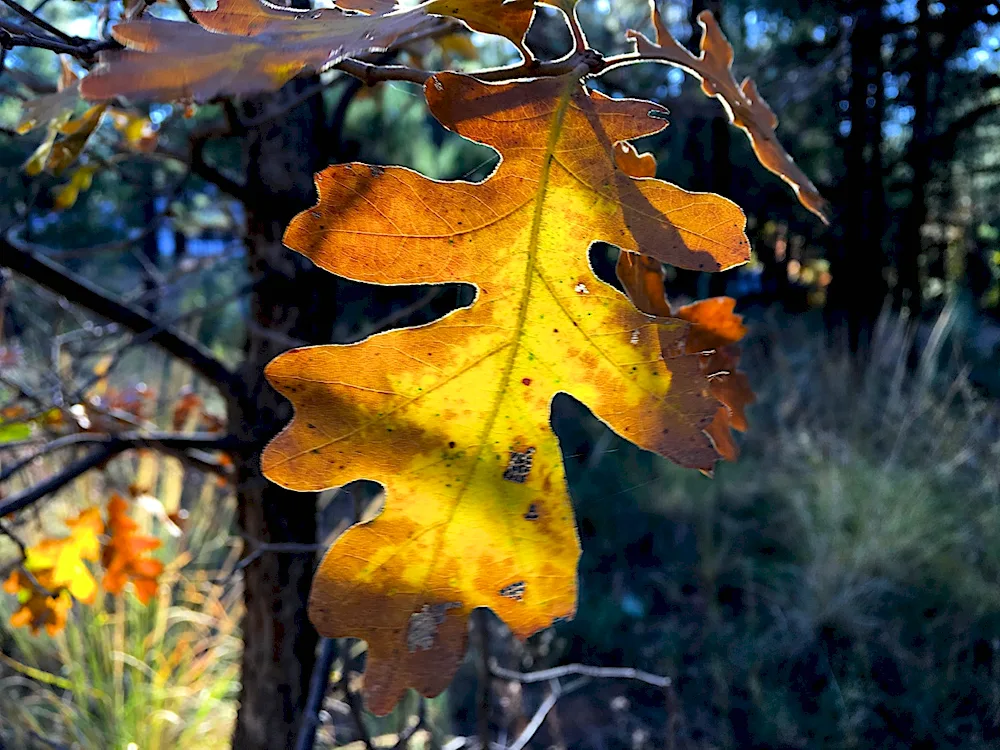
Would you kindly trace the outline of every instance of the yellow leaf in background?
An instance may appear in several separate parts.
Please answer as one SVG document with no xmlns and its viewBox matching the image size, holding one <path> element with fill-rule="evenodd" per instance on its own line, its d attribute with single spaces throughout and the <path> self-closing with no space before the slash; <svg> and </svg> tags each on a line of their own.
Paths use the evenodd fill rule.
<svg viewBox="0 0 1000 750">
<path fill-rule="evenodd" d="M 81 117 L 51 122 L 46 138 L 24 165 L 25 172 L 30 176 L 35 176 L 43 171 L 58 176 L 76 161 L 84 149 L 89 139 L 97 128 L 106 108 L 104 104 L 91 106 Z"/>
<path fill-rule="evenodd" d="M 476 60 L 479 56 L 479 50 L 472 42 L 469 33 L 453 33 L 441 38 L 437 41 L 439 49 L 446 55 L 457 58 L 468 60 Z"/>
<path fill-rule="evenodd" d="M 64 121 L 69 118 L 80 99 L 79 80 L 69 58 L 61 54 L 60 59 L 61 72 L 56 93 L 39 96 L 24 103 L 21 119 L 16 127 L 16 133 L 24 134 L 38 127 L 55 122 Z"/>
<path fill-rule="evenodd" d="M 534 16 L 534 0 L 508 0 L 504 3 L 500 0 L 430 0 L 424 7 L 428 13 L 453 17 L 461 21 L 472 30 L 505 37 L 515 45 L 527 61 L 533 57 L 522 42 Z"/>
<path fill-rule="evenodd" d="M 38 544 L 26 550 L 25 568 L 37 576 L 45 576 L 53 588 L 66 588 L 73 597 L 85 603 L 92 603 L 96 595 L 97 584 L 85 561 L 98 561 L 101 546 L 98 536 L 104 532 L 104 524 L 98 507 L 83 510 L 76 518 L 64 521 L 70 529 L 70 536 L 60 539 L 44 539 Z"/>
<path fill-rule="evenodd" d="M 114 108 L 110 108 L 108 112 L 116 129 L 122 134 L 127 144 L 131 149 L 145 153 L 155 150 L 158 138 L 158 132 L 149 118 L 137 113 Z"/>
<path fill-rule="evenodd" d="M 98 170 L 98 164 L 87 164 L 73 170 L 69 181 L 53 189 L 54 199 L 54 206 L 56 210 L 65 210 L 76 204 L 79 194 L 90 189 L 94 175 Z M 93 386 L 92 392 L 99 394 L 103 393 L 107 386 L 107 379 L 95 368 L 95 374 L 102 376 Z M 110 355 L 101 360 L 99 366 L 106 361 L 110 363 Z"/>
</svg>

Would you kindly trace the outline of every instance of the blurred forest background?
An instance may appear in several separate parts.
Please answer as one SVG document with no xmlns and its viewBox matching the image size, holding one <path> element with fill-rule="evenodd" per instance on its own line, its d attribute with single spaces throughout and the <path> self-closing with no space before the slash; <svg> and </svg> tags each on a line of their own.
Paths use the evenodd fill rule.
<svg viewBox="0 0 1000 750">
<path fill-rule="evenodd" d="M 418 708 L 415 696 L 384 720 L 360 714 L 351 680 L 364 658 L 358 645 L 340 644 L 333 687 L 320 711 L 317 747 L 471 747 L 484 728 L 504 744 L 520 734 L 551 688 L 484 677 L 484 654 L 511 670 L 541 669 L 565 663 L 635 667 L 672 678 L 669 688 L 602 679 L 570 683 L 531 740 L 533 747 L 614 748 L 996 747 L 1000 742 L 1000 428 L 1000 4 L 973 0 L 682 0 L 659 5 L 675 36 L 696 48 L 698 12 L 711 10 L 736 48 L 736 77 L 752 76 L 779 117 L 781 141 L 835 207 L 829 228 L 805 211 L 782 182 L 759 167 L 745 138 L 682 71 L 651 65 L 610 72 L 595 84 L 610 94 L 654 98 L 670 107 L 671 127 L 637 145 L 657 155 L 659 177 L 689 189 L 719 192 L 745 208 L 754 252 L 751 264 L 721 275 L 667 271 L 673 300 L 731 294 L 751 328 L 742 359 L 758 397 L 737 463 L 721 465 L 710 480 L 625 444 L 567 396 L 556 398 L 553 419 L 564 449 L 584 549 L 579 616 L 519 645 L 493 617 L 480 618 L 467 663 L 448 692 Z M 176 459 L 136 452 L 63 489 L 32 522 L 42 529 L 56 504 L 77 508 L 130 486 L 146 499 L 146 529 L 164 538 L 165 584 L 149 609 L 129 600 L 106 612 L 75 609 L 65 634 L 32 636 L 6 626 L 14 597 L 0 601 L 0 747 L 227 747 L 237 707 L 243 584 L 231 486 Z M 63 180 L 22 170 L 40 136 L 14 133 L 26 92 L 53 89 L 59 62 L 49 51 L 16 49 L 6 53 L 0 94 L 0 225 L 67 268 L 195 337 L 226 363 L 239 362 L 249 337 L 272 355 L 317 334 L 264 330 L 251 255 L 261 232 L 260 215 L 225 178 L 251 191 L 267 139 L 200 136 L 223 116 L 224 105 L 149 108 L 156 148 L 144 154 L 118 151 L 99 132 L 87 155 L 93 182 L 68 209 L 59 204 Z M 12 273 L 0 275 L 0 406 L 30 399 L 167 428 L 185 398 L 205 422 L 227 411 L 220 398 L 169 357 Z M 345 75 L 326 86 L 310 120 L 322 163 L 352 160 L 410 166 L 431 177 L 481 179 L 495 166 L 496 154 L 445 132 L 429 115 L 417 88 L 400 82 L 367 89 Z M 326 341 L 349 342 L 386 328 L 429 320 L 470 299 L 468 288 L 374 288 L 324 275 L 315 288 L 276 284 L 274 294 L 307 317 L 321 304 L 332 315 Z M 607 54 L 626 51 L 625 29 L 650 30 L 645 2 L 582 0 L 579 11 L 592 45 Z M 467 42 L 407 51 L 430 68 L 509 62 L 510 45 L 473 35 Z M 105 2 L 42 0 L 46 19 L 74 35 L 93 36 L 106 20 Z M 378 498 L 363 484 L 319 498 L 320 540 Z M 527 44 L 545 58 L 570 48 L 569 37 L 550 9 L 542 9 Z M 54 472 L 64 457 L 46 456 L 6 483 L 8 495 Z M 195 135 L 198 157 L 220 178 L 210 182 L 175 159 Z M 616 250 L 592 248 L 594 266 L 610 279 Z M 0 565 L 17 557 L 16 545 L 0 537 Z M 308 181 L 286 189 L 310 199 Z"/>
</svg>

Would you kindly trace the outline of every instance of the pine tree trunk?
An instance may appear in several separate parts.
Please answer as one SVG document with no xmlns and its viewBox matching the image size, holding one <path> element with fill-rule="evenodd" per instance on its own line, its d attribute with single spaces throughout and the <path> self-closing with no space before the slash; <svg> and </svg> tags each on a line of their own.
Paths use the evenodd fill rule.
<svg viewBox="0 0 1000 750">
<path fill-rule="evenodd" d="M 886 286 L 883 274 L 884 261 L 882 244 L 886 210 L 882 158 L 882 124 L 884 108 L 882 45 L 882 2 L 873 3 L 869 0 L 853 0 L 854 24 L 850 41 L 851 76 L 848 97 L 851 129 L 845 144 L 847 191 L 843 216 L 844 233 L 832 261 L 833 282 L 830 287 L 827 308 L 828 322 L 832 328 L 839 328 L 846 323 L 851 349 L 857 351 L 865 349 L 875 320 L 885 297 Z"/>
<path fill-rule="evenodd" d="M 260 454 L 265 445 L 291 418 L 291 407 L 265 381 L 262 370 L 271 359 L 297 342 L 328 343 L 332 334 L 335 310 L 334 280 L 282 245 L 281 236 L 291 216 L 315 202 L 312 175 L 326 164 L 320 145 L 324 122 L 322 100 L 318 95 L 275 119 L 248 130 L 248 221 L 246 247 L 248 268 L 256 283 L 251 297 L 251 323 L 242 371 L 247 393 L 231 405 L 229 420 L 240 441 L 237 494 L 239 527 L 248 538 L 265 543 L 316 543 L 316 495 L 286 491 L 269 482 L 260 472 Z M 244 570 L 246 615 L 243 625 L 244 647 L 241 700 L 233 746 L 239 750 L 275 750 L 292 746 L 302 718 L 318 637 L 307 618 L 306 605 L 315 562 L 314 554 L 265 553 Z M 243 104 L 242 117 L 248 121 L 271 112 L 279 101 L 315 81 L 296 80 L 278 94 L 256 98 Z"/>
<path fill-rule="evenodd" d="M 932 132 L 932 112 L 930 101 L 931 51 L 930 46 L 931 20 L 928 0 L 917 0 L 916 40 L 912 68 L 910 72 L 910 84 L 914 114 L 912 122 L 912 135 L 908 146 L 906 159 L 912 172 L 910 201 L 901 221 L 898 265 L 899 279 L 894 296 L 898 305 L 908 307 L 913 314 L 918 314 L 922 307 L 922 281 L 920 271 L 920 260 L 923 253 L 923 228 L 928 216 L 927 188 L 931 178 L 932 165 L 930 149 L 930 140 Z"/>
</svg>

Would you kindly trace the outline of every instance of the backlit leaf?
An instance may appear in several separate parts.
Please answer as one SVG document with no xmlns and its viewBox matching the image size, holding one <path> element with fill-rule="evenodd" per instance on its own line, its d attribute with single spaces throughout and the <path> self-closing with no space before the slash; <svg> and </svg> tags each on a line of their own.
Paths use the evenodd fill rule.
<svg viewBox="0 0 1000 750">
<path fill-rule="evenodd" d="M 386 485 L 386 510 L 372 522 L 351 528 L 335 543 L 316 574 L 310 606 L 311 618 L 323 635 L 364 637 L 369 643 L 366 690 L 372 711 L 386 713 L 409 685 L 430 696 L 445 688 L 464 652 L 467 618 L 473 607 L 489 606 L 522 638 L 574 612 L 579 549 L 559 446 L 550 424 L 550 401 L 560 391 L 577 397 L 621 436 L 687 466 L 710 469 L 719 456 L 705 430 L 719 406 L 697 356 L 684 351 L 691 324 L 678 319 L 656 319 L 638 312 L 625 297 L 595 276 L 588 262 L 588 244 L 599 239 L 685 267 L 719 271 L 748 259 L 744 214 L 733 203 L 714 195 L 694 194 L 655 179 L 634 179 L 615 165 L 614 143 L 661 131 L 663 110 L 652 102 L 610 99 L 567 78 L 493 85 L 445 72 L 430 79 L 424 89 L 432 113 L 446 128 L 500 151 L 503 160 L 484 183 L 435 182 L 407 169 L 356 164 L 333 166 L 316 176 L 319 204 L 293 220 L 284 242 L 332 273 L 370 283 L 407 284 L 465 281 L 478 287 L 475 303 L 425 327 L 388 332 L 354 345 L 293 349 L 269 364 L 267 377 L 296 406 L 295 420 L 264 452 L 263 469 L 274 482 L 298 490 L 319 490 L 366 477 Z"/>
<path fill-rule="evenodd" d="M 453 17 L 462 21 L 472 30 L 505 37 L 515 44 L 526 60 L 532 58 L 522 42 L 534 16 L 534 0 L 508 0 L 504 2 L 497 0 L 430 0 L 424 7 L 428 13 Z"/>
<path fill-rule="evenodd" d="M 108 503 L 108 532 L 109 538 L 102 551 L 102 562 L 106 570 L 102 583 L 105 590 L 112 594 L 121 594 L 126 583 L 131 580 L 135 588 L 136 595 L 143 604 L 148 604 L 156 592 L 158 578 L 164 568 L 163 563 L 150 556 L 149 552 L 159 547 L 161 543 L 158 539 L 138 534 L 138 524 L 127 515 L 127 502 L 116 493 Z"/>
<path fill-rule="evenodd" d="M 83 97 L 97 100 L 121 96 L 137 99 L 191 99 L 202 102 L 220 95 L 248 94 L 278 88 L 302 71 L 324 69 L 346 58 L 385 49 L 429 21 L 422 7 L 380 15 L 349 14 L 335 7 L 315 10 L 291 10 L 256 0 L 220 0 L 215 11 L 195 11 L 199 24 L 148 18 L 117 24 L 111 33 L 127 50 L 104 53 L 101 66 L 81 82 Z"/>
<path fill-rule="evenodd" d="M 790 185 L 803 205 L 827 224 L 831 218 L 829 205 L 808 177 L 797 165 L 778 140 L 775 131 L 779 119 L 760 95 L 752 79 L 747 78 L 739 85 L 732 72 L 733 50 L 711 12 L 704 11 L 697 17 L 703 30 L 699 56 L 693 55 L 672 36 L 657 9 L 654 0 L 650 0 L 653 22 L 656 33 L 656 44 L 639 32 L 629 30 L 628 35 L 636 43 L 636 51 L 645 59 L 657 60 L 683 69 L 701 80 L 704 93 L 719 100 L 734 125 L 746 133 L 761 164 Z"/>
<path fill-rule="evenodd" d="M 25 568 L 37 577 L 44 576 L 49 583 L 44 584 L 49 588 L 66 588 L 73 597 L 85 603 L 93 603 L 98 586 L 85 561 L 97 561 L 100 550 L 99 536 L 105 529 L 98 507 L 83 510 L 76 518 L 64 521 L 70 529 L 70 536 L 60 539 L 44 539 L 38 544 L 26 550 Z"/>
</svg>

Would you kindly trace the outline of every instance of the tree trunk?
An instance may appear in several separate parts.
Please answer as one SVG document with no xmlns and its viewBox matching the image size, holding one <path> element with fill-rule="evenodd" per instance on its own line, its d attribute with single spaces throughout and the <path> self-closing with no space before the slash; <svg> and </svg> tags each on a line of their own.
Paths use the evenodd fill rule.
<svg viewBox="0 0 1000 750">
<path fill-rule="evenodd" d="M 885 222 L 885 197 L 883 185 L 882 146 L 882 118 L 884 107 L 882 41 L 882 3 L 868 0 L 855 0 L 852 4 L 854 25 L 851 35 L 850 54 L 851 75 L 848 100 L 851 129 L 845 143 L 847 194 L 843 215 L 843 237 L 832 260 L 833 281 L 830 288 L 827 308 L 828 322 L 832 328 L 840 328 L 846 323 L 850 347 L 856 352 L 866 347 L 871 330 L 885 297 L 886 287 L 883 275 L 883 256 L 882 241 Z"/>
<path fill-rule="evenodd" d="M 315 202 L 312 175 L 326 164 L 319 145 L 324 125 L 322 97 L 316 96 L 269 122 L 250 128 L 247 134 L 249 203 L 246 247 L 248 268 L 255 282 L 251 300 L 251 322 L 242 374 L 247 391 L 231 404 L 229 418 L 241 446 L 237 461 L 238 520 L 242 532 L 254 542 L 275 543 L 316 543 L 316 495 L 287 491 L 269 482 L 260 472 L 260 454 L 264 446 L 291 418 L 291 406 L 268 385 L 262 373 L 266 363 L 298 342 L 330 343 L 335 315 L 335 280 L 281 244 L 282 233 L 292 216 Z M 239 750 L 275 750 L 292 746 L 302 718 L 318 637 L 307 617 L 306 605 L 315 563 L 315 554 L 265 553 L 244 570 L 246 615 L 243 625 L 244 648 L 241 701 L 233 747 Z M 242 115 L 247 121 L 264 116 L 284 99 L 316 82 L 297 79 L 276 94 L 254 98 L 243 105 Z"/>
<path fill-rule="evenodd" d="M 929 0 L 917 0 L 916 42 L 909 83 L 914 111 L 911 140 L 908 145 L 906 159 L 912 172 L 910 202 L 903 216 L 900 231 L 898 268 L 899 278 L 894 294 L 896 305 L 906 305 L 913 314 L 918 314 L 922 306 L 922 281 L 920 271 L 920 263 L 923 252 L 923 227 L 928 219 L 927 190 L 932 168 L 930 145 L 932 130 L 932 114 L 930 104 L 930 85 L 931 65 Z"/>
</svg>

